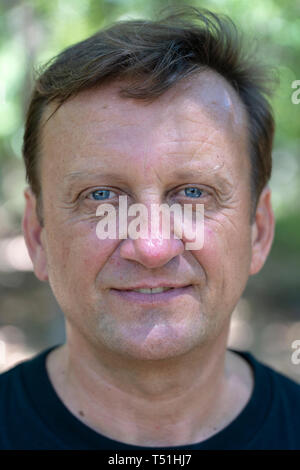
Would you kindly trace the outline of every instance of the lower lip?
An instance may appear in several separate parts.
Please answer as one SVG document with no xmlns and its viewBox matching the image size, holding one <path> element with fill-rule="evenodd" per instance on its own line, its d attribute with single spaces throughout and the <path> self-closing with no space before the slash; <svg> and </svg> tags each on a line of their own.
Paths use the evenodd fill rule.
<svg viewBox="0 0 300 470">
<path fill-rule="evenodd" d="M 167 302 L 180 296 L 185 295 L 191 294 L 193 290 L 193 285 L 179 288 L 173 288 L 163 292 L 159 293 L 149 294 L 132 291 L 120 290 L 114 289 L 110 289 L 111 293 L 120 297 L 124 300 L 131 301 L 137 303 L 150 304 Z"/>
</svg>

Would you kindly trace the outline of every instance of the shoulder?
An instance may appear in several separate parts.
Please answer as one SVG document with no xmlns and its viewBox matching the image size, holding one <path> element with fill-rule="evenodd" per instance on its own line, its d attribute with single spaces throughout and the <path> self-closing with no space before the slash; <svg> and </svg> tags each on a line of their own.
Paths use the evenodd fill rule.
<svg viewBox="0 0 300 470">
<path fill-rule="evenodd" d="M 2 396 L 7 390 L 7 388 L 11 386 L 13 382 L 20 380 L 21 374 L 21 370 L 23 366 L 23 362 L 21 362 L 7 370 L 3 371 L 5 372 L 0 373 L 0 396 Z"/>
<path fill-rule="evenodd" d="M 264 362 L 255 358 L 252 354 L 246 353 L 250 361 L 256 369 L 256 370 L 260 372 L 259 376 L 263 374 L 269 376 L 275 388 L 292 394 L 296 394 L 296 395 L 300 393 L 300 383 L 297 382 L 289 377 L 285 374 L 276 370 L 272 367 Z"/>
<path fill-rule="evenodd" d="M 240 355 L 252 366 L 255 383 L 255 389 L 261 398 L 269 391 L 270 402 L 272 402 L 274 410 L 283 414 L 288 415 L 291 420 L 300 422 L 300 383 L 299 383 L 260 360 L 256 359 L 250 352 L 244 352 Z"/>
<path fill-rule="evenodd" d="M 300 384 L 258 359 L 248 352 L 237 352 L 251 365 L 254 379 L 254 388 L 249 402 L 246 411 L 247 423 L 256 428 L 254 434 L 247 445 L 249 449 L 300 449 L 300 436 L 299 432 L 300 420 Z"/>
<path fill-rule="evenodd" d="M 40 416 L 37 404 L 41 402 L 41 407 L 48 407 L 47 398 L 44 396 L 48 386 L 46 378 L 45 365 L 45 359 L 49 350 L 45 350 L 31 358 L 19 363 L 10 369 L 0 374 L 0 449 L 25 449 L 40 448 L 39 443 L 46 435 L 45 442 L 49 442 L 49 434 Z"/>
<path fill-rule="evenodd" d="M 5 405 L 8 401 L 17 400 L 28 388 L 28 384 L 33 384 L 38 383 L 39 379 L 42 374 L 45 357 L 48 352 L 48 350 L 37 354 L 30 358 L 20 362 L 8 370 L 0 373 L 0 407 Z"/>
<path fill-rule="evenodd" d="M 231 350 L 234 354 L 236 358 L 238 357 L 248 364 L 251 368 L 256 379 L 262 379 L 267 377 L 273 381 L 277 386 L 281 386 L 285 389 L 289 390 L 293 390 L 293 392 L 300 393 L 300 383 L 292 379 L 283 373 L 276 370 L 265 362 L 257 358 L 251 353 L 247 351 L 239 351 Z"/>
<path fill-rule="evenodd" d="M 23 367 L 23 363 L 21 363 L 0 374 L 0 449 L 11 449 L 10 436 L 12 427 L 13 430 L 22 428 L 22 422 L 18 420 L 22 415 L 22 411 L 24 408 L 22 398 L 23 393 L 22 376 L 21 371 Z"/>
<path fill-rule="evenodd" d="M 8 411 L 12 412 L 13 408 L 18 409 L 19 405 L 23 402 L 24 393 L 25 393 L 26 386 L 24 382 L 25 370 L 31 363 L 33 359 L 28 359 L 25 361 L 20 362 L 11 368 L 5 371 L 0 374 L 0 416 L 3 418 L 4 415 L 8 416 Z"/>
<path fill-rule="evenodd" d="M 293 408 L 296 407 L 300 410 L 300 383 L 299 383 L 283 374 L 266 365 L 262 365 L 268 372 L 270 374 L 274 389 L 274 393 L 283 400 L 287 400 Z"/>
</svg>

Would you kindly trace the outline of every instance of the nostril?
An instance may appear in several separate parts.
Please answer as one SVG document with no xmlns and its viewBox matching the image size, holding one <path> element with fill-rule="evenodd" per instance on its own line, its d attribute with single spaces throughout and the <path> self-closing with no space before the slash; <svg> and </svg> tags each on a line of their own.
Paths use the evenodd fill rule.
<svg viewBox="0 0 300 470">
<path fill-rule="evenodd" d="M 139 263 L 148 268 L 160 267 L 168 263 L 170 260 L 184 252 L 184 245 L 182 241 L 178 239 L 172 239 L 168 240 L 164 239 L 138 239 L 134 240 L 128 238 L 122 242 L 120 249 L 120 256 L 126 259 L 138 262 Z"/>
</svg>

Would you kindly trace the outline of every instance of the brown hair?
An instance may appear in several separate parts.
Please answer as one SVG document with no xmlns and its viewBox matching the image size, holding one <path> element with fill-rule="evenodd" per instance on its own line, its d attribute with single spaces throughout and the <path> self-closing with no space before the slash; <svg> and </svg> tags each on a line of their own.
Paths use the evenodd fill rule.
<svg viewBox="0 0 300 470">
<path fill-rule="evenodd" d="M 274 130 L 274 122 L 272 109 L 267 98 L 270 87 L 270 78 L 265 68 L 256 62 L 255 57 L 244 52 L 240 35 L 234 24 L 228 17 L 214 14 L 210 11 L 187 6 L 177 9 L 162 19 L 154 21 L 146 20 L 135 20 L 121 21 L 66 49 L 48 63 L 40 73 L 36 80 L 27 115 L 24 138 L 23 149 L 27 181 L 37 198 L 39 208 L 41 201 L 41 190 L 37 167 L 39 156 L 39 136 L 41 129 L 41 120 L 46 106 L 53 101 L 58 105 L 55 111 L 68 99 L 82 91 L 116 79 L 130 79 L 120 92 L 121 96 L 152 101 L 183 78 L 208 68 L 217 72 L 229 82 L 238 95 L 248 114 L 250 153 L 252 172 L 251 176 L 252 204 L 255 209 L 259 195 L 271 176 L 272 159 L 271 155 Z"/>
</svg>

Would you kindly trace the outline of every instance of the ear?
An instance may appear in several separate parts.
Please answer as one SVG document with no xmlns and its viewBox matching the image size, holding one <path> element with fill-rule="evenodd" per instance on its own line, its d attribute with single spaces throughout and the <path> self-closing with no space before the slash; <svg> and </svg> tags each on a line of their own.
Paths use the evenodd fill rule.
<svg viewBox="0 0 300 470">
<path fill-rule="evenodd" d="M 37 204 L 36 198 L 30 188 L 24 190 L 25 202 L 25 209 L 22 226 L 25 240 L 28 251 L 34 267 L 34 271 L 38 279 L 42 281 L 48 281 L 47 260 L 43 240 L 43 231 L 44 229 L 41 225 L 37 216 L 36 206 Z"/>
<path fill-rule="evenodd" d="M 257 274 L 260 271 L 264 264 L 270 251 L 274 235 L 274 216 L 271 203 L 271 193 L 270 188 L 266 185 L 260 196 L 256 209 L 255 220 L 252 225 L 251 233 L 252 241 L 252 253 L 250 269 L 249 275 Z"/>
</svg>

